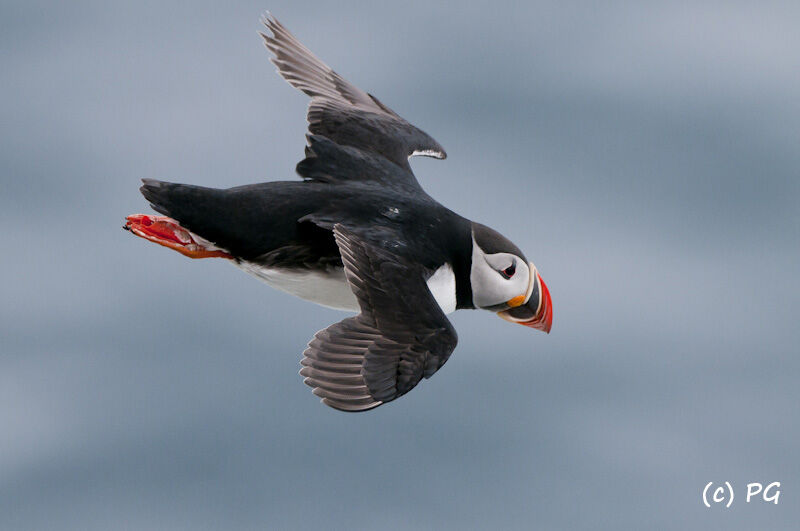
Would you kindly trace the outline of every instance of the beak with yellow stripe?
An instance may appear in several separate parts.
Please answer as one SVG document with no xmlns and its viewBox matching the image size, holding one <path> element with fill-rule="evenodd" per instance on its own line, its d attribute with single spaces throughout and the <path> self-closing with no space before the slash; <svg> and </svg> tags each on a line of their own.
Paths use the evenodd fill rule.
<svg viewBox="0 0 800 531">
<path fill-rule="evenodd" d="M 498 312 L 498 316 L 510 322 L 516 323 L 549 333 L 552 326 L 552 303 L 549 290 L 539 274 L 534 264 L 530 261 L 529 266 L 530 273 L 529 278 L 529 286 L 526 294 L 514 297 L 507 302 L 509 308 Z"/>
</svg>

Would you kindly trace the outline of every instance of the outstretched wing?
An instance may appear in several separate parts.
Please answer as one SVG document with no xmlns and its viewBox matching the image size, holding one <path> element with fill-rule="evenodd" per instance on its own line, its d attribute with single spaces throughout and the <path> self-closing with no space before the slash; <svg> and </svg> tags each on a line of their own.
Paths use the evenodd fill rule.
<svg viewBox="0 0 800 531">
<path fill-rule="evenodd" d="M 445 363 L 457 344 L 456 332 L 429 290 L 419 267 L 409 263 L 376 245 L 369 243 L 338 223 L 333 230 L 343 261 L 346 277 L 360 305 L 361 313 L 333 325 L 317 333 L 305 351 L 300 373 L 326 405 L 345 411 L 360 411 L 370 409 L 395 399 L 411 390 L 423 377 L 429 378 Z"/>
<path fill-rule="evenodd" d="M 447 156 L 444 149 L 431 137 L 402 118 L 374 97 L 348 82 L 319 59 L 272 16 L 264 17 L 263 23 L 271 31 L 272 37 L 262 33 L 266 46 L 275 56 L 270 60 L 276 65 L 281 76 L 292 85 L 311 97 L 307 117 L 310 133 L 324 136 L 340 145 L 349 146 L 380 155 L 404 168 L 409 168 L 408 158 L 415 155 L 423 155 L 443 159 Z"/>
</svg>

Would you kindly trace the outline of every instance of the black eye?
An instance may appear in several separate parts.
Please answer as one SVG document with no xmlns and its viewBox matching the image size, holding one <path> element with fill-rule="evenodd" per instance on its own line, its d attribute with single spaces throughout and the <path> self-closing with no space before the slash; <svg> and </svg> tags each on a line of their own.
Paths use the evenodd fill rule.
<svg viewBox="0 0 800 531">
<path fill-rule="evenodd" d="M 512 263 L 510 266 L 500 272 L 500 273 L 504 278 L 509 279 L 514 275 L 516 270 L 515 263 Z"/>
</svg>

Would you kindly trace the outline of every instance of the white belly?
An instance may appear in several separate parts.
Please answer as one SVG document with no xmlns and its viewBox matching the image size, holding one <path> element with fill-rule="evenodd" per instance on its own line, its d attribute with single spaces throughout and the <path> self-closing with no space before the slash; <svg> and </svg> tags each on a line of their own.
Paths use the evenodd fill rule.
<svg viewBox="0 0 800 531">
<path fill-rule="evenodd" d="M 300 271 L 277 268 L 268 268 L 252 263 L 242 261 L 235 264 L 246 272 L 262 280 L 272 287 L 317 304 L 334 309 L 356 312 L 361 311 L 357 300 L 346 280 L 343 268 L 336 268 L 325 271 Z M 427 281 L 428 288 L 445 314 L 453 313 L 456 306 L 456 290 L 454 274 L 449 264 L 444 264 Z"/>
<path fill-rule="evenodd" d="M 360 311 L 357 300 L 345 278 L 343 268 L 331 269 L 325 272 L 319 271 L 299 271 L 277 268 L 268 268 L 255 264 L 242 261 L 237 264 L 244 271 L 257 277 L 275 288 L 303 299 L 334 309 L 358 312 Z"/>
</svg>

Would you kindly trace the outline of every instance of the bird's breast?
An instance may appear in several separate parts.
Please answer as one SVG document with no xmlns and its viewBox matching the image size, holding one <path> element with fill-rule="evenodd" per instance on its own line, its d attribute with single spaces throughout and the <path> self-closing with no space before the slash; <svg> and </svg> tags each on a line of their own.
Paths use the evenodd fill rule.
<svg viewBox="0 0 800 531">
<path fill-rule="evenodd" d="M 444 313 L 448 314 L 455 311 L 457 302 L 456 295 L 456 279 L 452 267 L 449 263 L 445 263 L 436 270 L 427 281 L 428 288 Z"/>
</svg>

